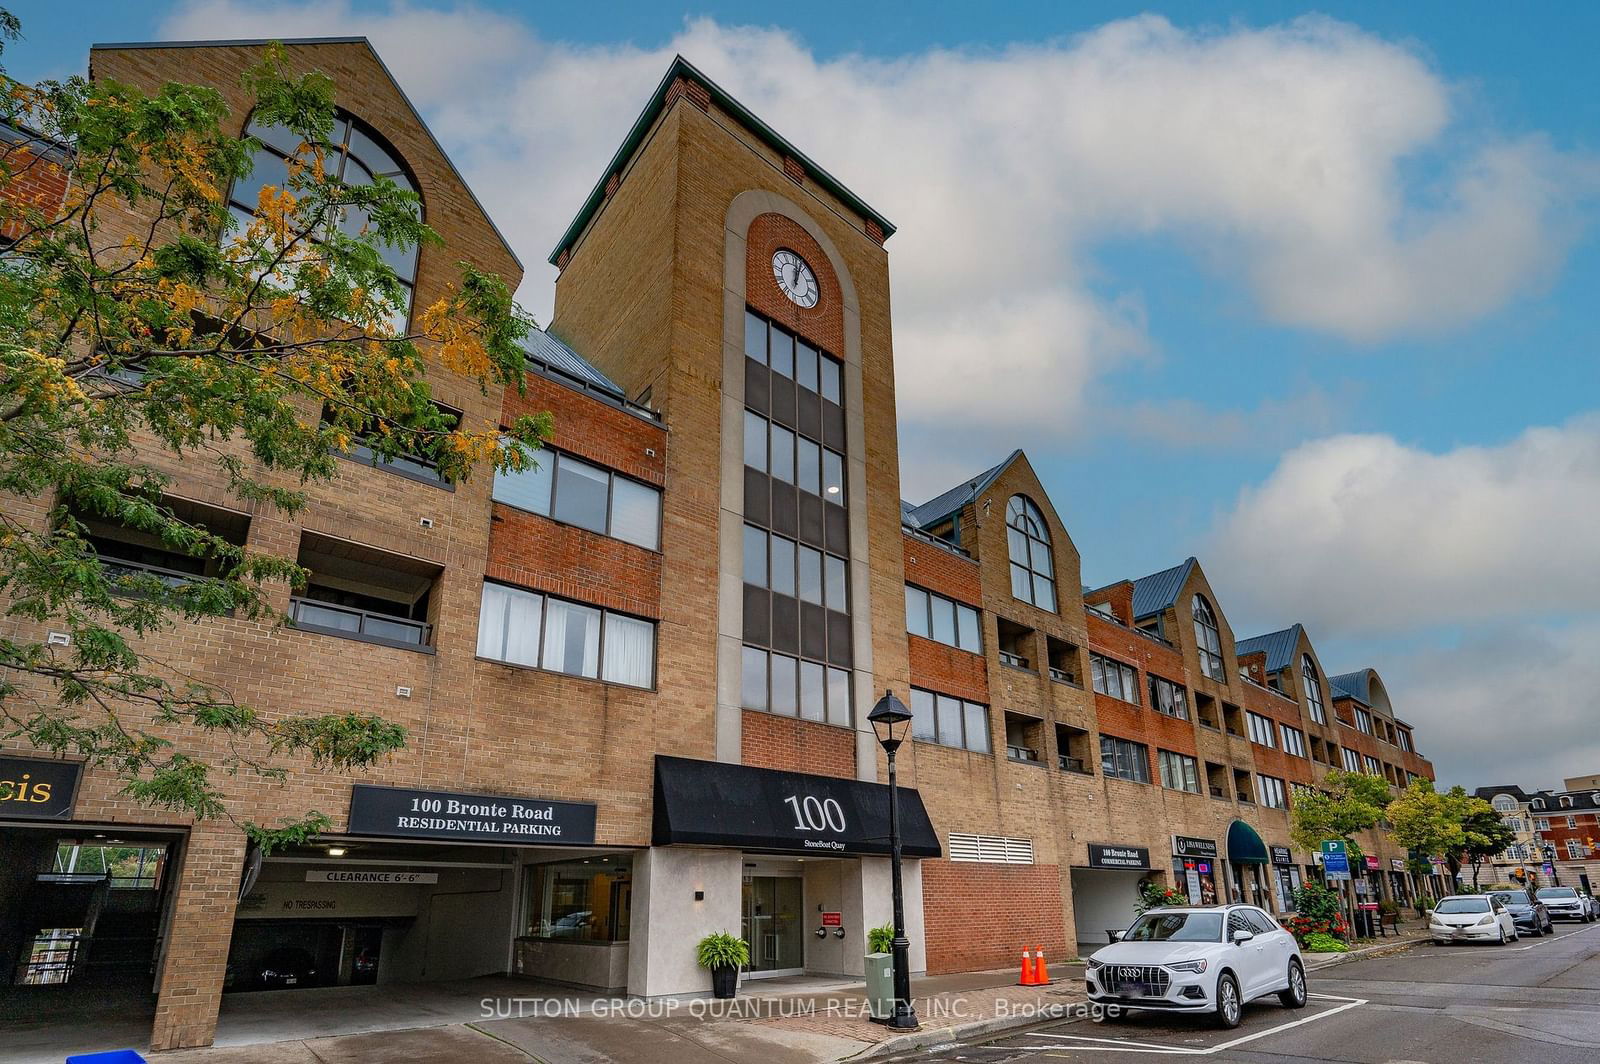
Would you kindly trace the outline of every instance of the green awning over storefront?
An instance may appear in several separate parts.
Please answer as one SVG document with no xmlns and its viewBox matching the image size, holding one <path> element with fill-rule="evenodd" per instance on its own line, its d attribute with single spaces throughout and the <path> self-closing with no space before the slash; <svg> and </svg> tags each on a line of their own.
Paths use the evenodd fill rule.
<svg viewBox="0 0 1600 1064">
<path fill-rule="evenodd" d="M 1269 863 L 1268 851 L 1262 839 L 1253 827 L 1241 820 L 1236 819 L 1230 824 L 1227 834 L 1226 847 L 1227 859 L 1232 862 L 1265 864 Z"/>
</svg>

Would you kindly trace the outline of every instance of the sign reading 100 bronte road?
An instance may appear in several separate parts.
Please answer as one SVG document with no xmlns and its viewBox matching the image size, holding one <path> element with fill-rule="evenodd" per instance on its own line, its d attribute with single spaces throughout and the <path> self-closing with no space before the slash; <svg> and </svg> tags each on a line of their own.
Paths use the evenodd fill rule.
<svg viewBox="0 0 1600 1064">
<path fill-rule="evenodd" d="M 401 837 L 516 844 L 593 845 L 595 837 L 596 808 L 594 804 L 530 798 L 420 790 L 357 784 L 352 789 L 349 832 L 358 835 Z"/>
</svg>

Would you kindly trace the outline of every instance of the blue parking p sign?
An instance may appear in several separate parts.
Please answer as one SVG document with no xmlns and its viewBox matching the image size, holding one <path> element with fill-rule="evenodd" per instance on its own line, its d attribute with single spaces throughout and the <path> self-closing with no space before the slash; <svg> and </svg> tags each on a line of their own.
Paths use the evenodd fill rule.
<svg viewBox="0 0 1600 1064">
<path fill-rule="evenodd" d="M 1350 872 L 1347 848 L 1343 840 L 1326 840 L 1321 843 L 1320 854 L 1324 870 L 1330 879 L 1350 879 Z"/>
</svg>

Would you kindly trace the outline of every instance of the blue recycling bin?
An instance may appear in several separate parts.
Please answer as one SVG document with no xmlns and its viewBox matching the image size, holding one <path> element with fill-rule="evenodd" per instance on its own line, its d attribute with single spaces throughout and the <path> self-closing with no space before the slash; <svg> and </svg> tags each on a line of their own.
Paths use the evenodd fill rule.
<svg viewBox="0 0 1600 1064">
<path fill-rule="evenodd" d="M 83 1054 L 75 1054 L 66 1058 L 66 1064 L 147 1064 L 146 1058 L 134 1050 L 128 1049 L 115 1050 Z"/>
</svg>

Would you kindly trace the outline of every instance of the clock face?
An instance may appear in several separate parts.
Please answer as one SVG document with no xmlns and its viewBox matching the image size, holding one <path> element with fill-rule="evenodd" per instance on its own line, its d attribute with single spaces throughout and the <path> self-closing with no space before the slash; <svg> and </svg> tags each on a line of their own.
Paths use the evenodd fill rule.
<svg viewBox="0 0 1600 1064">
<path fill-rule="evenodd" d="M 815 307 L 819 299 L 819 288 L 813 272 L 806 262 L 790 249 L 780 249 L 774 253 L 772 260 L 773 275 L 778 286 L 785 296 L 800 307 L 808 309 Z"/>
</svg>

